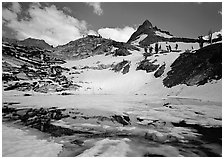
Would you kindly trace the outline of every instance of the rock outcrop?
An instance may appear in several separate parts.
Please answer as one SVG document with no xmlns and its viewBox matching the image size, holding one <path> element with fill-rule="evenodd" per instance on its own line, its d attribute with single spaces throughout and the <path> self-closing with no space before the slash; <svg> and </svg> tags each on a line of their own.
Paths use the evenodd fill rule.
<svg viewBox="0 0 224 159">
<path fill-rule="evenodd" d="M 171 66 L 171 70 L 167 73 L 167 77 L 163 80 L 163 84 L 167 87 L 172 87 L 181 84 L 185 84 L 189 86 L 197 85 L 203 85 L 213 80 L 217 80 L 221 79 L 222 75 L 222 43 L 218 43 L 216 44 L 210 45 L 196 51 L 196 53 L 184 53 L 179 56 L 174 62 Z"/>
<path fill-rule="evenodd" d="M 160 66 L 152 63 L 154 62 L 150 62 L 150 61 L 146 59 L 146 60 L 141 61 L 139 65 L 136 69 L 137 70 L 144 70 L 148 73 L 155 71 L 155 70 Z"/>
<path fill-rule="evenodd" d="M 125 74 L 129 72 L 130 65 L 130 61 L 124 60 L 123 61 L 115 65 L 112 69 L 113 70 L 116 72 L 118 72 L 122 71 L 123 74 Z"/>
</svg>

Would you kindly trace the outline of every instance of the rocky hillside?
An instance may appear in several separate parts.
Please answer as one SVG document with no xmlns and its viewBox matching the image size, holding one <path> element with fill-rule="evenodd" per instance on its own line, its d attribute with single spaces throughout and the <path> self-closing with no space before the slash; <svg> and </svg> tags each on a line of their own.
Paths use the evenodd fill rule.
<svg viewBox="0 0 224 159">
<path fill-rule="evenodd" d="M 108 54 L 106 55 L 112 54 L 116 54 L 117 56 L 127 54 L 127 49 L 134 50 L 132 49 L 137 49 L 137 48 L 129 44 L 114 41 L 114 40 L 103 38 L 101 36 L 87 35 L 87 36 L 68 43 L 64 45 L 54 48 L 54 53 L 62 58 L 67 59 L 83 59 L 91 56 L 103 54 Z"/>
<path fill-rule="evenodd" d="M 11 39 L 3 37 L 2 41 L 5 42 L 10 43 L 8 44 L 20 45 L 28 47 L 35 47 L 40 49 L 51 50 L 53 49 L 53 46 L 50 45 L 43 40 L 31 38 L 29 38 L 22 40 Z"/>
<path fill-rule="evenodd" d="M 216 44 L 210 45 L 198 50 L 194 54 L 190 53 L 184 53 L 179 56 L 174 62 L 171 66 L 171 70 L 167 73 L 167 77 L 163 80 L 164 85 L 168 87 L 171 87 L 180 84 L 185 84 L 189 86 L 196 85 L 204 85 L 204 84 L 212 81 L 213 80 L 220 80 L 222 76 L 222 46 L 221 42 Z"/>
<path fill-rule="evenodd" d="M 52 55 L 51 51 L 46 50 L 42 50 L 36 47 L 28 47 L 20 45 L 14 44 L 10 44 L 5 41 L 2 45 L 2 73 L 3 89 L 6 91 L 12 90 L 25 91 L 32 91 L 44 93 L 53 92 L 59 92 L 65 90 L 73 89 L 74 90 L 80 86 L 75 85 L 64 76 L 62 74 L 63 71 L 67 71 L 70 70 L 59 66 L 58 65 L 66 62 L 59 58 Z"/>
</svg>

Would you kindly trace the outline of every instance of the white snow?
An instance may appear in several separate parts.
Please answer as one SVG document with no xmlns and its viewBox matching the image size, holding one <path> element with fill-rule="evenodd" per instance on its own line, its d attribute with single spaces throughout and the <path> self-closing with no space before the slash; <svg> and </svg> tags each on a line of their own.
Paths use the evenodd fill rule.
<svg viewBox="0 0 224 159">
<path fill-rule="evenodd" d="M 130 149 L 128 144 L 126 143 L 130 140 L 126 138 L 124 138 L 120 140 L 112 140 L 107 138 L 96 142 L 95 144 L 96 145 L 91 148 L 86 150 L 81 154 L 78 156 L 76 157 L 125 157 Z"/>
<path fill-rule="evenodd" d="M 16 128 L 3 125 L 2 126 L 2 152 L 3 157 L 57 157 L 57 156 L 62 149 L 62 145 L 52 142 L 46 141 L 48 140 L 43 140 L 37 139 L 37 137 L 33 135 L 28 134 L 26 131 Z"/>
<path fill-rule="evenodd" d="M 159 31 L 155 31 L 156 35 L 157 35 L 161 37 L 167 38 L 171 38 L 174 37 L 165 33 L 163 33 Z"/>
<path fill-rule="evenodd" d="M 212 35 L 212 39 L 218 38 L 220 34 L 221 35 L 222 35 L 222 31 L 216 31 L 218 32 L 213 32 Z M 207 35 L 203 37 L 203 39 L 208 40 L 209 39 L 209 35 Z"/>
<path fill-rule="evenodd" d="M 131 42 L 132 45 L 139 45 L 139 43 L 145 39 L 148 35 L 146 34 L 142 34 L 138 36 L 137 39 Z"/>
</svg>

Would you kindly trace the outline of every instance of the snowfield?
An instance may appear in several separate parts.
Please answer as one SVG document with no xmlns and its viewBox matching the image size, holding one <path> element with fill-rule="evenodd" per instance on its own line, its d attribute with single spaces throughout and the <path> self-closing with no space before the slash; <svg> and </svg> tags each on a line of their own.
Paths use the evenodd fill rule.
<svg viewBox="0 0 224 159">
<path fill-rule="evenodd" d="M 46 141 L 48 140 L 43 140 L 37 139 L 37 137 L 33 135 L 29 134 L 24 130 L 23 130 L 16 128 L 7 126 L 3 124 L 2 127 L 2 152 L 2 156 L 5 157 L 57 157 L 57 156 L 62 149 L 62 145 L 52 142 Z"/>
<path fill-rule="evenodd" d="M 170 66 L 179 56 L 183 52 L 173 52 L 162 54 L 155 54 L 148 58 L 151 62 L 155 61 L 154 64 L 166 64 L 164 73 L 161 77 L 157 78 L 154 77 L 154 72 L 147 73 L 142 70 L 135 71 L 138 65 L 143 59 L 144 48 L 139 51 L 130 51 L 132 54 L 128 56 L 121 56 L 115 57 L 111 55 L 106 56 L 104 55 L 99 55 L 76 61 L 69 61 L 61 66 L 69 68 L 74 67 L 81 68 L 85 66 L 94 67 L 100 64 L 108 65 L 109 64 L 116 64 L 124 60 L 131 61 L 129 72 L 127 74 L 123 74 L 120 72 L 115 72 L 109 69 L 98 70 L 88 69 L 73 70 L 68 73 L 65 73 L 66 76 L 72 80 L 77 84 L 83 86 L 77 91 L 72 93 L 79 94 L 146 94 L 150 96 L 158 96 L 162 97 L 171 96 L 175 96 L 187 98 L 192 98 L 192 97 L 205 100 L 222 101 L 221 92 L 221 88 L 222 80 L 210 83 L 200 86 L 192 86 L 180 85 L 170 88 L 166 88 L 163 84 L 163 79 L 170 70 Z M 198 43 L 178 43 L 178 49 L 183 51 L 187 50 L 198 49 Z M 166 50 L 166 42 L 160 42 L 161 48 Z M 176 43 L 167 43 L 174 49 Z M 79 74 L 71 74 L 75 72 L 79 72 Z M 213 91 L 208 91 L 212 89 Z"/>
</svg>

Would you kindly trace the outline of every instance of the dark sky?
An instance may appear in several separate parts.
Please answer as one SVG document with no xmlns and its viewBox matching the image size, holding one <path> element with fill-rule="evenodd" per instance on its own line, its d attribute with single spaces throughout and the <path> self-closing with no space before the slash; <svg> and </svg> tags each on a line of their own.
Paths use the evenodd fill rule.
<svg viewBox="0 0 224 159">
<path fill-rule="evenodd" d="M 106 2 L 100 3 L 100 7 L 102 11 L 102 14 L 95 14 L 93 11 L 93 7 L 82 2 L 71 3 L 71 2 L 59 3 L 40 3 L 40 8 L 49 7 L 53 5 L 60 11 L 63 11 L 65 14 L 75 18 L 81 21 L 85 21 L 86 23 L 87 30 L 92 30 L 97 33 L 99 29 L 104 28 L 123 28 L 127 26 L 135 29 L 147 19 L 155 26 L 163 30 L 167 30 L 168 31 L 175 36 L 184 37 L 196 38 L 200 35 L 206 35 L 210 29 L 214 32 L 222 30 L 222 3 L 220 2 L 201 3 L 183 2 L 173 3 L 175 2 Z M 27 30 L 20 28 L 26 24 L 32 26 L 27 21 L 27 19 L 34 19 L 31 15 L 27 14 L 27 10 L 30 9 L 31 3 L 18 3 L 21 7 L 21 11 L 17 13 L 17 22 L 13 22 L 9 15 L 4 16 L 8 11 L 3 13 L 3 16 L 7 18 L 10 20 L 3 23 L 3 32 L 4 36 L 14 37 L 13 36 L 22 38 L 23 37 L 32 36 L 36 35 L 33 30 L 27 29 L 30 33 L 26 33 Z M 12 5 L 9 3 L 3 3 L 3 10 L 7 9 L 11 12 L 10 6 Z M 20 24 L 23 19 L 26 19 L 26 23 Z M 12 25 L 21 25 L 20 27 L 16 27 Z M 65 8 L 69 9 L 66 13 Z M 43 34 L 42 39 L 46 38 Z M 32 15 L 37 17 L 37 14 Z M 40 12 L 37 8 L 35 11 L 39 11 Z M 38 23 L 35 21 L 36 25 Z M 40 28 L 38 31 L 40 32 Z"/>
</svg>

